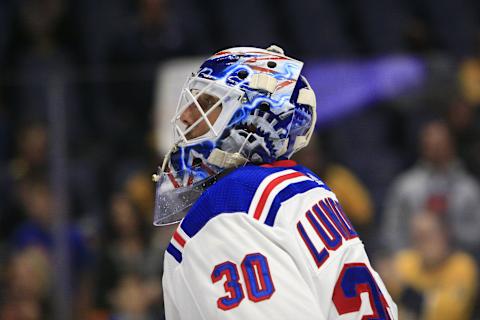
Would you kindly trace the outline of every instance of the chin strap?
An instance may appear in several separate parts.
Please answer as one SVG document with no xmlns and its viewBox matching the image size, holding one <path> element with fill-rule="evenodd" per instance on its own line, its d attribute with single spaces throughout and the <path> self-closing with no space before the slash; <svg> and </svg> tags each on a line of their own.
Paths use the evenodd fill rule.
<svg viewBox="0 0 480 320">
<path fill-rule="evenodd" d="M 232 153 L 226 152 L 217 148 L 215 148 L 208 157 L 207 162 L 221 168 L 232 168 L 241 166 L 247 163 L 248 159 L 243 156 L 239 153 Z"/>
</svg>

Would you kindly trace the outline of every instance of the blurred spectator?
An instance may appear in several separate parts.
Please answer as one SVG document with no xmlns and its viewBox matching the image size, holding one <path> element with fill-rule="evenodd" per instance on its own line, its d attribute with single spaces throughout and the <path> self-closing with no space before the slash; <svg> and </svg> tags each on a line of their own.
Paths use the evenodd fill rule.
<svg viewBox="0 0 480 320">
<path fill-rule="evenodd" d="M 20 189 L 27 186 L 30 180 L 46 177 L 49 172 L 49 139 L 46 124 L 39 122 L 26 122 L 20 126 L 16 135 L 15 153 L 8 163 L 1 167 L 2 173 L 0 177 L 0 209 L 1 215 L 0 238 L 7 238 L 22 219 L 22 209 L 24 205 Z M 69 162 L 70 168 L 69 173 L 69 187 L 72 192 L 69 195 L 73 205 L 72 216 L 78 217 L 87 214 L 99 213 L 98 192 L 96 187 L 93 166 L 81 157 L 77 157 Z"/>
<path fill-rule="evenodd" d="M 9 262 L 2 288 L 3 294 L 0 300 L 0 319 L 5 320 L 36 320 L 51 318 L 48 299 L 52 283 L 51 272 L 52 267 L 48 255 L 42 247 L 36 246 L 29 246 L 15 253 L 11 258 Z"/>
<path fill-rule="evenodd" d="M 17 132 L 14 157 L 9 159 L 8 163 L 1 167 L 0 186 L 0 239 L 6 240 L 11 234 L 22 218 L 22 205 L 21 191 L 22 185 L 26 184 L 21 182 L 43 173 L 47 170 L 47 134 L 45 126 L 39 123 L 30 123 L 21 127 Z"/>
<path fill-rule="evenodd" d="M 26 177 L 45 172 L 47 168 L 47 141 L 48 143 L 47 131 L 45 125 L 41 123 L 26 123 L 19 131 L 17 138 L 17 144 L 18 148 L 16 156 L 11 162 L 10 167 L 10 174 L 15 179 L 22 179 Z"/>
<path fill-rule="evenodd" d="M 123 275 L 132 273 L 144 276 L 147 274 L 147 245 L 148 233 L 145 226 L 145 221 L 131 201 L 125 194 L 118 193 L 112 195 L 110 205 L 110 213 L 104 229 L 109 230 L 103 233 L 103 244 L 99 253 L 98 269 L 96 273 L 97 277 L 96 304 L 97 308 L 102 309 L 108 308 L 107 294 L 116 287 Z"/>
<path fill-rule="evenodd" d="M 368 190 L 352 171 L 340 164 L 330 160 L 328 152 L 322 146 L 325 142 L 318 141 L 316 136 L 314 135 L 308 146 L 293 156 L 301 164 L 314 171 L 328 186 L 334 190 L 342 206 L 356 228 L 367 228 L 372 221 L 373 215 L 373 206 L 370 195 Z"/>
<path fill-rule="evenodd" d="M 420 151 L 420 158 L 416 165 L 401 175 L 394 181 L 386 201 L 382 228 L 383 242 L 389 251 L 396 251 L 408 246 L 408 227 L 413 215 L 423 210 L 428 210 L 432 211 L 448 220 L 452 228 L 452 240 L 460 247 L 474 251 L 479 249 L 480 239 L 480 188 L 476 181 L 466 172 L 457 157 L 451 135 L 445 123 L 441 121 L 435 120 L 425 124 L 419 137 Z"/>
<path fill-rule="evenodd" d="M 465 252 L 455 250 L 449 238 L 450 232 L 445 219 L 434 212 L 426 212 L 416 213 L 411 222 L 411 234 L 412 246 L 396 254 L 391 262 L 384 261 L 380 271 L 384 280 L 392 295 L 396 296 L 396 301 L 399 307 L 401 319 L 450 320 L 468 320 L 472 314 L 477 292 L 478 271 L 473 257 Z"/>
<path fill-rule="evenodd" d="M 143 220 L 150 224 L 152 220 L 152 216 L 154 200 L 154 189 L 153 191 L 154 186 L 151 179 L 151 176 L 143 171 L 137 170 L 130 174 L 124 184 L 124 189 L 126 193 L 131 200 L 134 205 L 138 208 L 142 216 Z"/>
<path fill-rule="evenodd" d="M 480 177 L 480 112 L 479 105 L 472 105 L 462 100 L 457 100 L 451 104 L 447 112 L 447 119 L 457 146 L 459 154 L 469 171 L 475 175 L 478 181 Z"/>
<path fill-rule="evenodd" d="M 460 86 L 460 89 L 462 96 L 469 105 L 478 107 L 480 104 L 480 58 L 474 59 L 466 59 L 460 64 L 458 78 Z"/>
<path fill-rule="evenodd" d="M 22 181 L 20 188 L 20 194 L 21 200 L 24 206 L 25 217 L 25 221 L 14 230 L 11 241 L 11 247 L 15 250 L 22 250 L 31 246 L 37 246 L 42 248 L 47 252 L 49 256 L 53 256 L 55 243 L 53 232 L 51 228 L 54 217 L 53 212 L 52 194 L 47 184 L 41 179 L 26 179 Z M 70 265 L 73 272 L 75 281 L 74 286 L 77 290 L 82 285 L 91 265 L 91 253 L 81 233 L 75 225 L 71 225 L 67 227 L 67 231 Z"/>
<path fill-rule="evenodd" d="M 153 312 L 151 306 L 155 300 L 156 292 L 153 292 L 147 282 L 143 280 L 140 276 L 133 274 L 128 274 L 121 278 L 111 295 L 111 299 L 113 307 L 112 316 L 108 319 L 115 320 L 145 320 L 162 319 L 163 317 Z"/>
<path fill-rule="evenodd" d="M 450 105 L 447 116 L 459 150 L 459 153 L 470 171 L 475 174 L 477 178 L 480 178 L 480 84 L 480 59 L 467 59 L 461 65 L 459 71 L 459 80 L 461 97 Z"/>
<path fill-rule="evenodd" d="M 168 245 L 175 231 L 178 226 L 177 224 L 173 224 L 155 228 L 152 234 L 150 241 L 149 251 L 148 268 L 148 273 L 150 277 L 156 277 L 159 279 L 161 279 L 163 272 L 163 265 L 164 255 Z"/>
</svg>

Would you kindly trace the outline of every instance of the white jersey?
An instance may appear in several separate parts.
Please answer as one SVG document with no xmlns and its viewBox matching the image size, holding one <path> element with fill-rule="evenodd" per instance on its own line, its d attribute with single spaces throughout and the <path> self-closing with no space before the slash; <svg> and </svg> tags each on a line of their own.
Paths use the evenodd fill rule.
<svg viewBox="0 0 480 320">
<path fill-rule="evenodd" d="M 398 319 L 396 307 L 378 274 L 372 269 L 363 245 L 339 204 L 333 192 L 319 179 L 307 169 L 301 166 L 290 166 L 294 161 L 280 161 L 275 165 L 242 167 L 225 176 L 204 192 L 175 231 L 166 253 L 163 281 L 166 320 L 233 319 L 345 319 Z"/>
</svg>

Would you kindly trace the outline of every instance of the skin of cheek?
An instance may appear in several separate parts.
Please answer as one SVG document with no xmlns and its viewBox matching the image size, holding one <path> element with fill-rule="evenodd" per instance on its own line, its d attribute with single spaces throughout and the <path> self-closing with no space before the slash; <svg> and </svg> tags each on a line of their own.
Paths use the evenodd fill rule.
<svg viewBox="0 0 480 320">
<path fill-rule="evenodd" d="M 186 135 L 187 139 L 191 139 L 196 138 L 205 134 L 209 131 L 209 127 L 206 121 L 202 121 L 197 125 Z M 207 116 L 209 120 L 212 125 L 215 123 L 219 116 L 221 112 L 222 107 L 218 107 Z M 195 111 L 190 113 L 191 120 L 193 120 L 193 121 L 189 123 L 194 123 L 201 116 L 199 112 L 196 109 Z"/>
</svg>

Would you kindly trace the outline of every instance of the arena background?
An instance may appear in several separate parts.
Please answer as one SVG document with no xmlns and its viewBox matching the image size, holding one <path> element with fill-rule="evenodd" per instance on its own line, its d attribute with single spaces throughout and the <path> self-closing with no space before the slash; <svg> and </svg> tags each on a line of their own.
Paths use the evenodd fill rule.
<svg viewBox="0 0 480 320">
<path fill-rule="evenodd" d="M 363 240 L 372 261 L 399 306 L 401 319 L 480 319 L 478 291 L 478 266 L 480 251 L 480 2 L 472 0 L 275 0 L 101 0 L 1 0 L 0 13 L 0 319 L 163 319 L 161 283 L 163 253 L 171 230 L 152 227 L 153 184 L 149 178 L 159 164 L 171 136 L 165 125 L 176 103 L 179 87 L 198 62 L 216 51 L 234 46 L 282 46 L 286 54 L 305 61 L 305 73 L 317 93 L 318 119 L 314 143 L 295 158 L 315 171 L 332 187 Z"/>
</svg>

